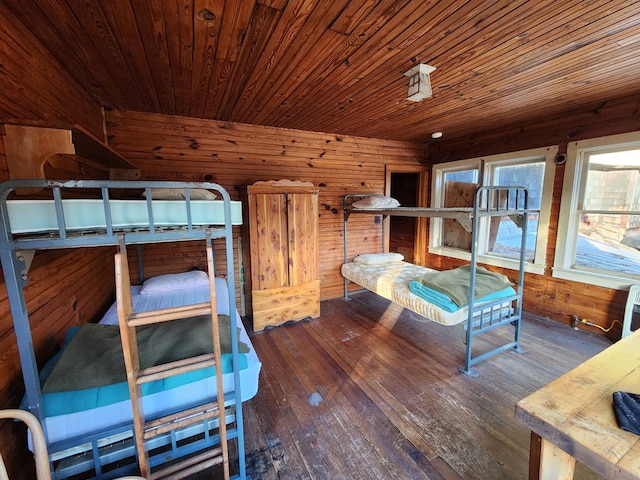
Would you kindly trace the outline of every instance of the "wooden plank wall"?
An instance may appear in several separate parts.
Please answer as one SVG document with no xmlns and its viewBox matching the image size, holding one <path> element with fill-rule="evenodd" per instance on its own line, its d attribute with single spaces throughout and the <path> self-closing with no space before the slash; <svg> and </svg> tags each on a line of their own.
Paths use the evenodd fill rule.
<svg viewBox="0 0 640 480">
<path fill-rule="evenodd" d="M 590 105 L 561 116 L 550 116 L 526 125 L 515 125 L 511 128 L 488 132 L 472 136 L 432 143 L 429 152 L 429 164 L 521 150 L 559 144 L 559 153 L 565 153 L 568 142 L 640 130 L 640 100 L 636 97 L 628 97 L 606 102 Z M 524 308 L 528 311 L 547 318 L 571 324 L 573 315 L 593 322 L 605 328 L 609 327 L 614 319 L 623 320 L 627 292 L 553 278 L 551 269 L 554 260 L 556 239 L 564 233 L 557 230 L 564 175 L 564 165 L 556 165 L 548 245 L 546 255 L 546 267 L 544 275 L 526 274 L 525 282 Z M 444 257 L 428 255 L 428 261 L 434 264 L 436 268 L 450 268 L 458 266 L 460 262 Z M 607 335 L 613 339 L 620 338 L 620 327 L 617 323 Z M 598 333 L 603 332 L 596 327 L 580 326 Z"/>
<path fill-rule="evenodd" d="M 26 26 L 21 23 L 9 10 L 4 3 L 0 3 L 0 52 L 3 87 L 0 97 L 0 123 L 68 128 L 79 125 L 99 139 L 104 139 L 102 107 L 65 71 L 64 66 L 57 62 Z"/>
<path fill-rule="evenodd" d="M 228 190 L 232 198 L 245 200 L 242 188 L 259 180 L 289 179 L 313 182 L 319 189 L 319 227 L 321 298 L 331 298 L 342 295 L 342 278 L 339 271 L 343 256 L 343 229 L 342 198 L 346 193 L 384 192 L 385 165 L 418 165 L 425 161 L 426 147 L 408 143 L 248 125 L 172 116 L 126 112 L 107 112 L 107 132 L 110 146 L 138 167 L 143 179 L 160 180 L 212 181 L 220 184 Z M 380 228 L 371 217 L 350 220 L 350 256 L 381 248 Z M 244 261 L 245 279 L 250 279 L 248 256 Z M 248 232 L 243 232 L 243 242 L 248 245 Z"/>
<path fill-rule="evenodd" d="M 40 366 L 58 350 L 69 327 L 97 319 L 115 299 L 113 281 L 105 285 L 104 278 L 113 278 L 114 272 L 113 259 L 114 247 L 83 249 L 82 254 L 75 250 L 58 250 L 36 253 L 28 275 L 28 284 L 25 290 L 25 298 L 32 330 L 33 342 L 38 362 Z M 0 349 L 3 353 L 0 359 L 0 409 L 17 407 L 25 393 L 17 346 L 4 279 L 1 276 L 0 291 Z M 26 430 L 22 424 L 4 421 L 0 425 L 0 454 L 6 459 L 12 459 L 7 465 L 10 479 L 34 478 L 29 469 L 30 456 L 26 451 Z M 0 182 L 9 179 L 3 140 L 4 136 L 0 134 Z"/>
</svg>

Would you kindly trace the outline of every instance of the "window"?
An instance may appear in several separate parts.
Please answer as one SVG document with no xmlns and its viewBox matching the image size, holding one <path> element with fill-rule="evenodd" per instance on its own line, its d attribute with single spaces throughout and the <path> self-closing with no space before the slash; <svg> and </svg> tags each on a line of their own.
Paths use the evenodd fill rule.
<svg viewBox="0 0 640 480">
<path fill-rule="evenodd" d="M 615 289 L 626 289 L 629 285 L 640 281 L 640 189 L 640 133 L 633 133 L 569 143 L 561 205 L 553 276 Z"/>
<path fill-rule="evenodd" d="M 527 272 L 543 273 L 550 211 L 557 146 L 543 148 L 433 165 L 432 207 L 472 207 L 475 190 L 479 185 L 492 186 L 523 186 L 528 188 L 530 214 L 528 220 L 528 230 L 525 255 Z M 479 223 L 477 259 L 482 263 L 517 269 L 521 243 L 521 218 L 495 217 Z M 431 218 L 429 253 L 470 260 L 471 242 L 470 227 L 461 225 L 457 220 Z"/>
</svg>

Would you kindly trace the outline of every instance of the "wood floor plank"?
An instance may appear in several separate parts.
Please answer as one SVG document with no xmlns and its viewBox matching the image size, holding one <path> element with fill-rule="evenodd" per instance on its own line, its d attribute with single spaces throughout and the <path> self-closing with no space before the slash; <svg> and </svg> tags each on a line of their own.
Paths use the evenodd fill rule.
<svg viewBox="0 0 640 480">
<path fill-rule="evenodd" d="M 320 318 L 291 323 L 251 334 L 252 341 L 263 364 L 258 395 L 244 404 L 247 459 L 247 473 L 257 479 L 382 479 L 395 478 L 455 480 L 522 479 L 528 476 L 530 431 L 513 418 L 516 402 L 610 345 L 605 337 L 572 329 L 562 324 L 525 315 L 520 339 L 526 353 L 507 351 L 475 365 L 476 377 L 461 374 L 458 369 L 464 360 L 464 328 L 446 327 L 423 319 L 371 293 L 355 294 L 350 301 L 336 299 L 322 302 Z M 578 463 L 575 478 L 579 480 L 594 480 L 600 478 Z M 497 335 L 512 335 L 508 330 Z"/>
</svg>

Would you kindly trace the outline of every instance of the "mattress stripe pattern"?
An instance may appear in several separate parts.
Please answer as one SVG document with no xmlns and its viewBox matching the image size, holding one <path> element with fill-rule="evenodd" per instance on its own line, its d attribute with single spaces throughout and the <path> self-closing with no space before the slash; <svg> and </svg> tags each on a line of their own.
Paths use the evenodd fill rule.
<svg viewBox="0 0 640 480">
<path fill-rule="evenodd" d="M 351 262 L 342 265 L 341 270 L 343 276 L 353 282 L 424 317 L 423 321 L 433 321 L 445 325 L 455 325 L 467 320 L 468 310 L 466 306 L 455 312 L 449 312 L 432 304 L 412 293 L 409 288 L 409 282 L 427 273 L 435 272 L 435 270 L 401 261 L 384 265 L 374 266 Z"/>
</svg>

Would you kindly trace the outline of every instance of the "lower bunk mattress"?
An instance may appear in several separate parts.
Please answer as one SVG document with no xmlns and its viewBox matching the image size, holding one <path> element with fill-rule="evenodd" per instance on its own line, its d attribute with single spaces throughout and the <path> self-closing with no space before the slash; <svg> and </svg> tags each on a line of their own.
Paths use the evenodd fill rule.
<svg viewBox="0 0 640 480">
<path fill-rule="evenodd" d="M 445 325 L 455 325 L 468 320 L 468 307 L 456 307 L 454 311 L 448 311 L 453 308 L 444 308 L 413 293 L 410 288 L 410 283 L 428 273 L 437 273 L 437 270 L 401 261 L 372 265 L 363 263 L 351 262 L 342 265 L 341 270 L 343 277 L 367 289 L 424 317 L 424 321 L 433 321 Z M 476 300 L 476 307 L 486 302 L 505 298 L 505 303 L 491 306 L 490 310 L 510 309 L 511 303 L 509 298 L 514 296 L 515 292 L 511 287 L 500 291 L 493 295 Z M 473 312 L 478 316 L 481 312 Z M 482 312 L 483 317 L 487 312 Z"/>
<path fill-rule="evenodd" d="M 43 370 L 43 400 L 46 416 L 45 424 L 49 444 L 95 433 L 119 425 L 132 422 L 132 410 L 126 382 L 102 387 L 70 391 L 59 391 L 47 392 L 47 380 L 52 376 L 57 363 L 63 363 L 64 348 Z M 144 393 L 143 401 L 145 416 L 149 418 L 171 410 L 207 401 L 217 396 L 217 383 L 213 376 L 213 367 L 190 373 L 179 381 L 154 382 L 149 391 Z M 209 301 L 209 287 L 204 286 L 150 295 L 140 294 L 141 286 L 132 286 L 132 298 L 134 311 L 139 312 Z M 240 399 L 244 402 L 256 395 L 261 364 L 248 336 L 237 310 L 233 309 L 238 330 L 239 354 Z M 226 280 L 218 278 L 216 284 L 217 308 L 219 315 L 229 315 L 228 293 Z M 231 353 L 223 353 L 223 383 L 225 392 L 235 391 L 234 374 L 232 370 Z M 102 325 L 118 325 L 116 306 L 114 303 L 99 323 L 91 326 L 99 329 Z M 82 359 L 77 357 L 76 362 L 82 363 Z"/>
</svg>

